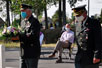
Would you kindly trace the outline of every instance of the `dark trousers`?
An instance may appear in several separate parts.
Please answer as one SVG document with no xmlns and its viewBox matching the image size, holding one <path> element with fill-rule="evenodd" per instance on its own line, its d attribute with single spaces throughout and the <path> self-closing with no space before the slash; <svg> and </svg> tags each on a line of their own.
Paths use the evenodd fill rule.
<svg viewBox="0 0 102 68">
<path fill-rule="evenodd" d="M 98 64 L 86 65 L 83 64 L 83 65 L 77 62 L 75 62 L 75 68 L 99 68 L 99 65 Z"/>
<path fill-rule="evenodd" d="M 20 68 L 38 68 L 38 59 L 40 58 L 33 58 L 31 59 L 21 59 L 21 63 Z"/>
</svg>

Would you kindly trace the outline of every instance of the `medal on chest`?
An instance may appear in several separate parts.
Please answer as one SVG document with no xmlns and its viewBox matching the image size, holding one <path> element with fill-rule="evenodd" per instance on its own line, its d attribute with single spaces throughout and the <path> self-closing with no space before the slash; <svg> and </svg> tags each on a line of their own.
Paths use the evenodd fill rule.
<svg viewBox="0 0 102 68">
<path fill-rule="evenodd" d="M 86 22 L 87 25 L 86 26 L 85 25 L 82 31 L 81 31 L 77 37 L 77 39 L 78 43 L 82 50 L 85 50 L 83 51 L 87 50 L 88 35 L 90 30 L 88 27 L 87 24 L 88 25 Z"/>
<path fill-rule="evenodd" d="M 32 25 L 31 24 L 28 20 L 26 23 L 26 27 L 28 28 Z"/>
</svg>

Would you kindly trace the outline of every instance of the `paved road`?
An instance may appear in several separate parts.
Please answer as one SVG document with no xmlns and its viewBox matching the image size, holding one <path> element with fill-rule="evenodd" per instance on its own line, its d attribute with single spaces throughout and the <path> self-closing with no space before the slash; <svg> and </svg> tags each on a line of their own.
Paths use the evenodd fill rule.
<svg viewBox="0 0 102 68">
<path fill-rule="evenodd" d="M 68 59 L 68 56 L 65 56 L 63 53 L 63 62 L 61 63 L 55 63 L 55 62 L 57 58 L 57 57 L 51 59 L 46 57 L 53 51 L 53 48 L 47 48 L 49 47 L 45 48 L 42 48 L 42 52 L 41 57 L 39 61 L 39 66 L 38 64 L 39 67 L 37 68 L 74 68 L 74 58 L 74 54 L 72 57 L 73 59 L 71 60 Z M 6 68 L 19 68 L 19 49 L 12 49 L 14 48 L 10 49 L 6 48 L 6 54 L 5 52 L 6 62 Z M 66 50 L 65 49 L 65 51 L 66 51 Z M 67 59 L 66 60 L 66 58 L 67 58 Z"/>
<path fill-rule="evenodd" d="M 48 48 L 50 47 L 44 48 L 46 47 L 42 48 L 42 50 L 41 59 L 40 57 L 38 68 L 74 68 L 74 60 L 75 54 L 77 49 L 75 48 L 74 47 L 72 58 L 70 61 L 68 58 L 68 54 L 66 57 L 63 53 L 62 58 L 63 56 L 63 62 L 61 63 L 55 63 L 55 62 L 57 58 L 57 57 L 51 59 L 46 57 L 53 51 L 53 48 Z M 6 48 L 6 54 L 5 52 L 6 62 L 6 68 L 19 68 L 19 49 L 18 48 L 16 49 L 12 49 L 14 48 L 10 49 Z M 63 51 L 66 53 L 67 50 Z M 100 68 L 102 68 L 101 66 Z M 66 58 L 67 58 L 67 59 L 66 60 Z"/>
</svg>

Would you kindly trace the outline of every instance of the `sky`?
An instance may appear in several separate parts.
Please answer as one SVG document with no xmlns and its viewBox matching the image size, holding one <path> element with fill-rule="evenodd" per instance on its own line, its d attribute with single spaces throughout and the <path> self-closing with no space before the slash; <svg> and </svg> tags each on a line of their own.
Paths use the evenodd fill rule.
<svg viewBox="0 0 102 68">
<path fill-rule="evenodd" d="M 89 6 L 90 10 L 89 8 L 90 12 L 89 10 L 89 16 L 95 15 L 96 14 L 100 14 L 102 7 L 102 0 L 90 0 L 90 8 Z M 53 6 L 52 7 L 48 9 L 47 14 L 48 12 L 48 16 L 52 18 L 53 15 L 58 8 L 58 4 L 57 7 Z M 68 17 L 72 17 L 71 16 L 72 11 L 68 2 L 66 2 L 66 14 Z M 87 5 L 86 8 L 88 11 L 88 2 L 87 1 L 89 0 L 83 0 L 82 2 L 78 1 L 75 5 L 75 6 L 82 5 L 86 4 Z"/>
</svg>

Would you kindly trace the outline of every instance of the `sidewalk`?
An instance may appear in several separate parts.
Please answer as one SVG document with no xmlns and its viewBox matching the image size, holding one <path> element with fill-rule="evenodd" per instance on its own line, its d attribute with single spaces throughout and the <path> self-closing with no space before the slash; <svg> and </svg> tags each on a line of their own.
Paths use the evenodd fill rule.
<svg viewBox="0 0 102 68">
<path fill-rule="evenodd" d="M 51 59 L 47 57 L 52 51 L 53 53 L 53 48 L 55 47 L 49 46 L 47 47 L 43 46 L 41 50 L 41 57 L 39 61 L 38 68 L 74 68 L 74 58 L 77 50 L 76 46 L 74 49 L 72 55 L 73 53 L 72 58 L 72 60 L 69 60 L 67 55 L 67 60 L 64 54 L 62 54 L 63 60 L 62 61 L 64 62 L 60 63 L 55 63 L 55 62 L 57 58 L 57 57 Z M 6 54 L 5 52 L 6 60 L 6 68 L 19 68 L 19 62 L 20 64 L 19 59 L 19 48 L 13 48 L 9 49 L 11 48 L 6 48 Z M 102 66 L 99 67 L 102 68 Z"/>
<path fill-rule="evenodd" d="M 55 63 L 55 62 L 57 58 L 57 57 L 51 59 L 47 57 L 53 50 L 53 47 L 42 47 L 42 48 L 41 52 L 42 50 L 40 61 L 39 59 L 39 63 L 38 68 L 74 68 L 74 60 L 72 60 L 66 59 L 64 55 L 63 56 L 63 63 L 57 63 L 59 64 Z M 6 55 L 5 53 L 6 59 L 6 68 L 19 68 L 19 49 L 18 48 L 14 49 L 10 49 L 6 48 Z M 74 59 L 74 56 L 73 57 Z"/>
</svg>

